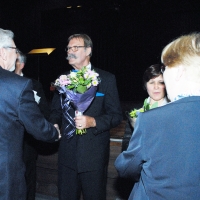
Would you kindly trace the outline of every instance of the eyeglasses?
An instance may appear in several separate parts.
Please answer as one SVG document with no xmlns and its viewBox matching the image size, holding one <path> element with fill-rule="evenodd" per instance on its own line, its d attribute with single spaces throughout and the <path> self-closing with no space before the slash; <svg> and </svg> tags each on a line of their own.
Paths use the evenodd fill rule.
<svg viewBox="0 0 200 200">
<path fill-rule="evenodd" d="M 74 52 L 78 51 L 79 48 L 88 48 L 85 46 L 73 46 L 71 47 L 66 47 L 65 50 L 67 53 L 70 49 L 71 50 Z"/>
<path fill-rule="evenodd" d="M 11 47 L 7 46 L 3 48 L 8 48 L 15 49 L 16 50 L 16 54 L 20 52 L 19 51 L 17 47 Z"/>
<path fill-rule="evenodd" d="M 161 71 L 163 75 L 164 72 L 166 67 L 163 63 L 161 66 Z"/>
</svg>

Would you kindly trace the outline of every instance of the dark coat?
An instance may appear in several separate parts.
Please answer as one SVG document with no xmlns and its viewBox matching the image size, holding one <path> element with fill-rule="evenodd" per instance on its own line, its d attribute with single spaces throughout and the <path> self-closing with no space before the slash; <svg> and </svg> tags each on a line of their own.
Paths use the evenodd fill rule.
<svg viewBox="0 0 200 200">
<path fill-rule="evenodd" d="M 24 175 L 25 169 L 22 158 L 22 148 L 24 133 L 24 129 L 25 129 L 36 138 L 42 140 L 51 141 L 55 141 L 58 137 L 57 132 L 53 125 L 52 125 L 45 120 L 43 116 L 40 112 L 38 107 L 34 99 L 32 88 L 32 81 L 5 70 L 0 67 L 0 112 L 0 167 L 0 200 L 11 200 L 16 199 L 25 200 L 26 196 L 26 187 Z"/>
<path fill-rule="evenodd" d="M 200 125 L 199 121 L 200 111 L 200 97 L 196 96 L 197 97 L 186 97 L 168 104 L 164 106 L 150 110 L 140 114 L 136 122 L 135 128 L 127 150 L 121 153 L 115 161 L 115 165 L 121 177 L 126 177 L 133 178 L 136 182 L 129 198 L 129 200 L 194 200 L 200 199 L 200 143 Z"/>
<path fill-rule="evenodd" d="M 122 113 L 120 104 L 118 94 L 115 77 L 114 75 L 110 73 L 97 68 L 92 68 L 99 74 L 101 81 L 98 87 L 97 92 L 104 94 L 104 96 L 96 96 L 89 107 L 84 113 L 84 114 L 95 118 L 96 122 L 96 128 L 88 128 L 86 134 L 81 136 L 79 135 L 74 135 L 71 139 L 67 139 L 63 136 L 60 142 L 59 153 L 59 163 L 66 166 L 79 172 L 93 171 L 94 170 L 102 169 L 108 164 L 109 154 L 110 135 L 109 132 L 110 129 L 116 126 L 121 123 L 122 117 Z M 50 118 L 50 122 L 61 124 L 62 112 L 60 100 L 60 96 L 56 90 L 52 103 L 52 112 Z M 74 118 L 74 109 L 71 114 Z"/>
<path fill-rule="evenodd" d="M 55 144 L 39 141 L 41 140 L 37 140 L 31 135 L 26 131 L 25 130 L 24 137 L 24 161 L 28 162 L 34 160 L 32 159 L 36 160 L 37 158 L 38 152 L 41 153 L 47 151 L 49 145 L 50 146 Z M 50 107 L 48 102 L 44 93 L 42 84 L 38 81 L 34 79 L 31 78 L 33 86 L 33 91 L 35 91 L 37 92 L 37 96 L 41 97 L 40 98 L 39 102 L 37 104 L 41 112 L 47 120 L 48 120 L 50 113 Z M 23 77 L 29 78 L 24 75 Z"/>
<path fill-rule="evenodd" d="M 38 105 L 41 112 L 47 120 L 49 118 L 50 112 L 50 108 L 44 92 L 42 84 L 38 81 L 34 79 L 31 79 L 33 84 L 33 90 L 37 92 L 37 94 L 40 98 L 39 104 Z"/>
</svg>

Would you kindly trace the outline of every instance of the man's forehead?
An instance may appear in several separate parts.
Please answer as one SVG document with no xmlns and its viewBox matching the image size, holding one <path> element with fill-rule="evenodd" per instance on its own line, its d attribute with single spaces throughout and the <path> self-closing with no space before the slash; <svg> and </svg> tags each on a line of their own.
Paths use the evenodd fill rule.
<svg viewBox="0 0 200 200">
<path fill-rule="evenodd" d="M 75 44 L 80 45 L 84 44 L 84 42 L 82 38 L 74 38 L 70 40 L 68 45 Z"/>
</svg>

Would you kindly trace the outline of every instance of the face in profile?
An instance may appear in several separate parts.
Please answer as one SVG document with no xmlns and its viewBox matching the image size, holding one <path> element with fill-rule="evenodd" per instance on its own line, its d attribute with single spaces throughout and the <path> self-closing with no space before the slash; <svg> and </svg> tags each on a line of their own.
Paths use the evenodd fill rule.
<svg viewBox="0 0 200 200">
<path fill-rule="evenodd" d="M 153 102 L 162 100 L 165 96 L 165 86 L 164 82 L 163 77 L 164 76 L 160 75 L 158 77 L 151 79 L 146 83 L 146 86 L 147 92 Z"/>
<path fill-rule="evenodd" d="M 5 49 L 7 53 L 7 57 L 8 59 L 7 60 L 8 70 L 12 68 L 15 64 L 15 62 L 17 58 L 17 57 L 16 49 L 13 49 L 17 46 L 15 44 L 13 40 L 10 46 L 13 47 L 15 47 L 13 48 L 5 48 Z"/>
</svg>

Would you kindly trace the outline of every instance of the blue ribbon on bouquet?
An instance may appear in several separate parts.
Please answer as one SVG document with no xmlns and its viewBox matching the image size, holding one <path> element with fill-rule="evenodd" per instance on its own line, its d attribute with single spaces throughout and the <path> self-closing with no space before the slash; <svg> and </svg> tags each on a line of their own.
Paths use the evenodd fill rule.
<svg viewBox="0 0 200 200">
<path fill-rule="evenodd" d="M 72 106 L 70 104 L 70 100 L 66 98 L 65 98 L 63 102 L 62 95 L 60 95 L 61 100 L 61 104 L 63 112 L 64 117 L 63 118 L 63 122 L 62 127 L 64 127 L 64 132 L 63 130 L 64 137 L 65 135 L 67 139 L 68 139 L 72 137 L 74 132 L 76 131 L 75 123 L 73 118 L 69 113 L 70 110 L 72 110 Z"/>
</svg>

